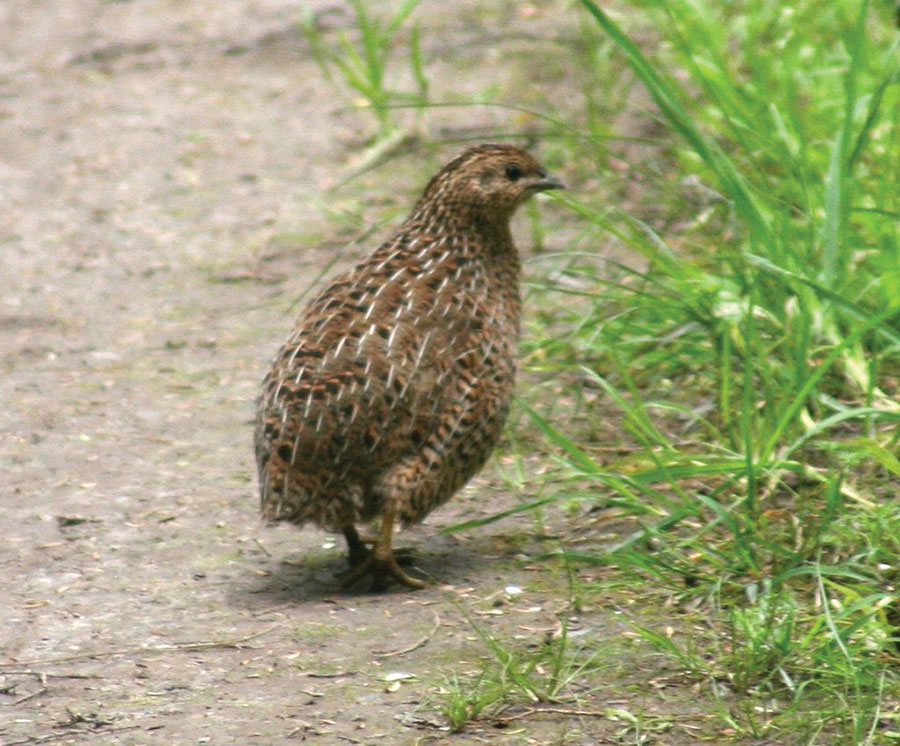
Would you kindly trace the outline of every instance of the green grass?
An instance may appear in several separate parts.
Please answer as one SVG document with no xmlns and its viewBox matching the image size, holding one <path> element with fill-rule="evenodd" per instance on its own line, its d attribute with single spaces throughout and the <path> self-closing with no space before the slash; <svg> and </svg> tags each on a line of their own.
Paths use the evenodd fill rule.
<svg viewBox="0 0 900 746">
<path fill-rule="evenodd" d="M 559 256 L 568 309 L 552 313 L 553 282 L 540 283 L 531 294 L 544 313 L 525 349 L 537 369 L 566 371 L 574 388 L 596 392 L 580 427 L 614 416 L 637 450 L 611 463 L 543 406 L 540 392 L 523 393 L 522 409 L 556 451 L 562 464 L 554 479 L 567 478 L 590 501 L 602 500 L 636 527 L 611 545 L 584 545 L 567 553 L 572 560 L 608 564 L 655 584 L 681 600 L 705 599 L 721 636 L 715 663 L 690 668 L 700 680 L 726 679 L 741 699 L 730 715 L 739 731 L 760 738 L 790 732 L 812 744 L 820 733 L 840 733 L 852 743 L 879 742 L 879 721 L 898 699 L 895 587 L 898 469 L 900 274 L 900 148 L 897 35 L 887 9 L 852 0 L 785 4 L 755 0 L 724 4 L 695 0 L 635 3 L 652 20 L 657 42 L 638 46 L 614 18 L 590 0 L 582 0 L 601 46 L 612 42 L 617 52 L 598 57 L 596 97 L 601 98 L 610 65 L 628 69 L 646 90 L 652 110 L 667 132 L 655 153 L 666 181 L 652 191 L 656 205 L 595 206 L 588 195 L 560 194 L 558 201 L 644 261 L 605 264 L 589 259 L 598 234 L 589 232 L 571 254 Z M 641 629 L 646 641 L 684 665 L 692 654 L 653 630 Z M 782 706 L 760 716 L 760 703 L 774 695 Z M 685 184 L 703 185 L 699 204 L 692 205 Z"/>
<path fill-rule="evenodd" d="M 509 485 L 527 496 L 519 510 L 544 510 L 555 501 L 608 514 L 615 537 L 572 539 L 558 555 L 578 566 L 602 565 L 636 580 L 634 598 L 701 609 L 712 632 L 702 638 L 667 634 L 634 618 L 634 629 L 643 642 L 684 669 L 733 738 L 808 743 L 890 743 L 900 739 L 900 681 L 896 672 L 900 646 L 900 509 L 894 496 L 900 491 L 900 126 L 900 51 L 893 10 L 886 2 L 801 0 L 790 5 L 772 0 L 640 0 L 611 4 L 583 0 L 566 8 L 578 41 L 556 52 L 568 56 L 565 82 L 581 93 L 535 115 L 544 135 L 544 156 L 552 167 L 568 164 L 576 189 L 551 195 L 552 220 L 568 229 L 567 250 L 538 253 L 530 267 L 523 355 L 524 380 L 513 421 L 513 454 L 545 452 L 541 477 L 533 477 L 520 457 L 508 471 Z M 524 656 L 473 622 L 491 657 L 474 680 L 449 676 L 443 708 L 453 730 L 500 703 L 554 701 L 564 677 L 546 674 L 552 650 Z M 317 48 L 324 65 L 370 102 L 385 133 L 398 99 L 385 82 L 392 41 L 416 4 L 406 1 L 390 19 L 374 22 L 361 1 L 355 4 L 359 45 L 344 36 L 335 49 Z M 408 53 L 419 91 L 413 105 L 427 111 L 425 63 L 415 35 Z M 546 208 L 531 207 L 526 215 L 535 247 L 560 246 L 541 218 Z M 515 509 L 457 527 L 460 531 L 519 512 Z M 564 654 L 565 671 L 586 675 Z"/>
<path fill-rule="evenodd" d="M 558 617 L 557 632 L 525 647 L 521 641 L 509 641 L 491 630 L 487 624 L 478 620 L 457 599 L 451 599 L 481 643 L 486 653 L 477 672 L 464 675 L 455 672 L 446 678 L 437 698 L 439 708 L 453 732 L 463 731 L 468 723 L 486 715 L 496 716 L 511 705 L 539 706 L 558 704 L 575 705 L 590 693 L 588 682 L 601 680 L 608 666 L 603 657 L 607 651 L 573 643 L 570 633 L 568 615 L 578 608 L 574 574 L 569 572 L 568 606 Z"/>
<path fill-rule="evenodd" d="M 393 71 L 397 64 L 395 47 L 406 23 L 420 0 L 401 0 L 390 8 L 388 13 L 373 13 L 370 3 L 363 0 L 349 0 L 354 17 L 353 33 L 340 32 L 334 42 L 318 27 L 315 13 L 309 8 L 301 21 L 301 28 L 313 54 L 326 78 L 338 91 L 351 92 L 356 96 L 354 102 L 357 106 L 371 110 L 377 122 L 377 139 L 391 138 L 400 130 L 392 106 L 399 104 L 412 104 L 420 109 L 428 101 L 428 82 L 424 73 L 418 23 L 413 23 L 408 33 L 407 64 L 416 88 L 414 92 L 396 89 Z"/>
</svg>

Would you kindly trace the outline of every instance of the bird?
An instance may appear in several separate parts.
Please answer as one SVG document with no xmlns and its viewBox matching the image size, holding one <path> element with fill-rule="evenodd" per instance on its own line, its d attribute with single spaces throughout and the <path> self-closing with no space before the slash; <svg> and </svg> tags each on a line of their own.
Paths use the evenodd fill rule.
<svg viewBox="0 0 900 746">
<path fill-rule="evenodd" d="M 392 546 L 395 523 L 406 527 L 419 521 L 447 500 L 481 469 L 499 440 L 508 412 L 514 383 L 521 308 L 520 289 L 521 262 L 509 226 L 515 210 L 538 192 L 566 188 L 533 155 L 512 145 L 487 143 L 467 148 L 435 174 L 397 232 L 348 271 L 334 278 L 304 309 L 264 379 L 257 409 L 254 437 L 262 516 L 270 522 L 311 523 L 345 537 L 351 568 L 343 583 L 347 587 L 368 578 L 374 591 L 397 583 L 414 590 L 427 584 L 403 571 Z M 356 527 L 381 518 L 380 528 L 373 537 L 362 538 Z"/>
</svg>

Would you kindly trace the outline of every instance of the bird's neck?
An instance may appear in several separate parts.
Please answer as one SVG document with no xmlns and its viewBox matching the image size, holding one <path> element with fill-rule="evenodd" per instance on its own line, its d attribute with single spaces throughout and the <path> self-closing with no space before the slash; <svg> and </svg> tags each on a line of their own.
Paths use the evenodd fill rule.
<svg viewBox="0 0 900 746">
<path fill-rule="evenodd" d="M 498 255 L 517 255 L 510 228 L 510 216 L 484 215 L 469 210 L 463 215 L 457 214 L 453 210 L 432 209 L 416 209 L 406 222 L 409 226 L 416 225 L 419 230 L 432 236 L 451 235 L 465 239 L 466 244 L 482 245 L 489 254 Z"/>
<path fill-rule="evenodd" d="M 492 216 L 488 218 L 481 219 L 477 217 L 471 222 L 478 235 L 483 238 L 492 252 L 501 253 L 516 252 L 512 237 L 509 217 L 499 218 Z"/>
</svg>

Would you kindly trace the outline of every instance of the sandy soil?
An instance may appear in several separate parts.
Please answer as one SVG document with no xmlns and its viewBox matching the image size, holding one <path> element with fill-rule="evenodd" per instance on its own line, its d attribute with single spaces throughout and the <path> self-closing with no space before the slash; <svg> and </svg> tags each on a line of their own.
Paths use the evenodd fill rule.
<svg viewBox="0 0 900 746">
<path fill-rule="evenodd" d="M 457 538 L 436 529 L 514 504 L 518 498 L 499 489 L 490 467 L 452 504 L 400 539 L 418 550 L 417 567 L 437 580 L 427 591 L 347 594 L 338 590 L 343 547 L 323 533 L 259 523 L 250 444 L 252 406 L 264 368 L 291 325 L 297 298 L 326 263 L 354 256 L 348 240 L 406 208 L 430 168 L 459 149 L 451 146 L 429 158 L 411 156 L 329 193 L 351 170 L 369 121 L 331 93 L 296 26 L 300 3 L 280 0 L 210 3 L 193 0 L 5 0 L 0 6 L 0 392 L 0 495 L 4 543 L 0 551 L 0 743 L 154 744 L 295 743 L 619 743 L 615 719 L 556 714 L 448 734 L 434 701 L 445 674 L 477 667 L 484 650 L 462 609 L 500 633 L 535 641 L 555 629 L 568 604 L 559 570 L 526 561 L 544 545 L 528 519 L 498 523 Z M 443 34 L 425 33 L 436 84 L 480 89 L 467 71 L 492 56 L 485 32 L 498 18 L 470 2 Z M 585 641 L 624 632 L 613 609 L 573 618 Z M 494 112 L 438 112 L 450 127 L 514 127 Z M 597 709 L 642 700 L 622 685 L 591 699 Z M 313 3 L 326 25 L 350 23 L 340 4 Z M 507 44 L 534 28 L 526 13 L 506 26 Z M 433 30 L 441 26 L 441 4 L 424 2 L 418 13 Z M 525 591 L 511 598 L 502 590 L 510 584 Z"/>
</svg>

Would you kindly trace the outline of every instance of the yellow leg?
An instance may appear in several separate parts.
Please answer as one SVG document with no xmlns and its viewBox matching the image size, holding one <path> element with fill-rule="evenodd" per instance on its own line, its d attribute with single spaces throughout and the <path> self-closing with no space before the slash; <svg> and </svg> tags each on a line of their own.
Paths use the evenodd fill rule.
<svg viewBox="0 0 900 746">
<path fill-rule="evenodd" d="M 372 550 L 361 563 L 357 565 L 347 578 L 343 581 L 342 586 L 347 587 L 353 584 L 365 575 L 372 576 L 372 590 L 383 590 L 393 582 L 397 582 L 410 588 L 419 589 L 427 587 L 423 581 L 410 577 L 399 566 L 392 550 L 393 525 L 395 518 L 393 507 L 386 507 L 384 514 L 382 524 L 378 535 L 374 541 Z M 362 545 L 363 541 L 356 535 L 356 539 Z"/>
</svg>

